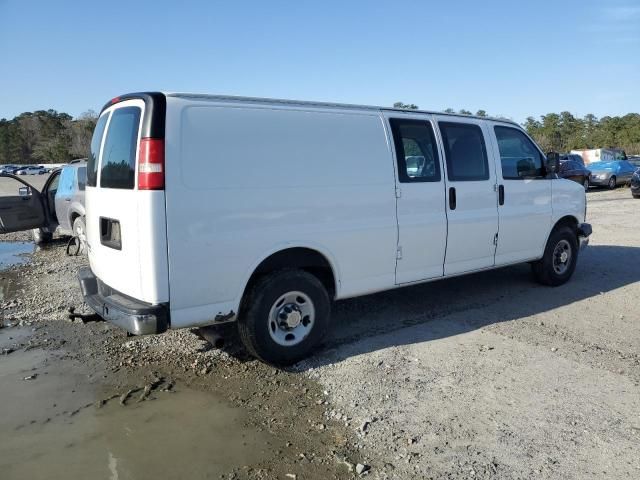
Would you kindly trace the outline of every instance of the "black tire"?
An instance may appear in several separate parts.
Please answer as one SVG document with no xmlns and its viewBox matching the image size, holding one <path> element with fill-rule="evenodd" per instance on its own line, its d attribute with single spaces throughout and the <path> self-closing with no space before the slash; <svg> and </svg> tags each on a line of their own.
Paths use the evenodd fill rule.
<svg viewBox="0 0 640 480">
<path fill-rule="evenodd" d="M 612 176 L 608 182 L 608 188 L 611 190 L 615 189 L 617 185 L 616 178 L 615 176 Z"/>
<path fill-rule="evenodd" d="M 590 183 L 590 182 L 588 178 L 585 178 L 583 182 L 583 186 L 585 190 L 585 192 L 589 191 Z"/>
<path fill-rule="evenodd" d="M 41 245 L 52 242 L 53 237 L 52 232 L 46 231 L 40 228 L 35 228 L 37 229 L 32 229 L 32 234 L 33 240 L 36 245 Z"/>
<path fill-rule="evenodd" d="M 259 279 L 245 296 L 238 320 L 238 331 L 243 344 L 250 354 L 267 363 L 284 366 L 293 364 L 309 355 L 319 343 L 328 329 L 330 321 L 330 300 L 326 289 L 317 277 L 305 271 L 296 269 L 286 269 L 271 273 Z M 276 307 L 276 302 L 289 292 L 300 292 L 308 297 L 315 312 L 312 324 L 308 333 L 300 338 L 299 343 L 289 346 L 278 344 L 270 332 L 274 324 L 270 318 L 271 309 Z"/>
<path fill-rule="evenodd" d="M 576 266 L 579 248 L 576 233 L 572 228 L 565 226 L 554 229 L 551 234 L 546 245 L 543 258 L 531 264 L 533 273 L 536 281 L 544 285 L 553 286 L 558 286 L 567 282 L 572 276 Z M 570 256 L 566 263 L 562 264 L 557 256 L 557 249 L 561 244 L 568 246 Z M 556 267 L 561 270 L 561 265 L 556 265 L 554 260 L 559 263 L 565 266 L 564 270 L 559 272 Z"/>
<path fill-rule="evenodd" d="M 632 194 L 633 198 L 638 199 L 640 199 L 640 194 Z"/>
<path fill-rule="evenodd" d="M 85 222 L 84 217 L 79 216 L 74 219 L 73 224 L 73 235 L 79 238 L 80 244 L 80 252 L 82 253 L 86 252 L 86 226 Z"/>
</svg>

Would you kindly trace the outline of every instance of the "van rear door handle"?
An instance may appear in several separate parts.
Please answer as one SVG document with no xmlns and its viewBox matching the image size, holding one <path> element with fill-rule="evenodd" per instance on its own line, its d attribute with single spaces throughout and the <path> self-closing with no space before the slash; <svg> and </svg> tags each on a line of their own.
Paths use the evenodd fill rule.
<svg viewBox="0 0 640 480">
<path fill-rule="evenodd" d="M 449 204 L 450 210 L 455 210 L 457 205 L 456 198 L 456 190 L 454 187 L 450 187 L 449 190 Z"/>
<path fill-rule="evenodd" d="M 504 191 L 504 187 L 503 185 L 499 185 L 498 189 L 499 203 L 500 206 L 504 205 L 505 194 Z"/>
</svg>

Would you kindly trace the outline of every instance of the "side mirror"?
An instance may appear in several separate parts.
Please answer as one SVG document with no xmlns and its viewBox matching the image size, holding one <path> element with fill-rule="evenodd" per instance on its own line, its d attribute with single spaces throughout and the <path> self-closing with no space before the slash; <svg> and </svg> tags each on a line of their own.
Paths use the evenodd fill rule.
<svg viewBox="0 0 640 480">
<path fill-rule="evenodd" d="M 547 174 L 555 174 L 559 173 L 560 167 L 560 158 L 559 153 L 555 152 L 548 152 L 546 156 L 546 161 L 545 166 Z"/>
<path fill-rule="evenodd" d="M 19 187 L 18 193 L 20 197 L 28 197 L 32 195 L 31 189 L 29 187 L 23 186 L 24 187 Z"/>
</svg>

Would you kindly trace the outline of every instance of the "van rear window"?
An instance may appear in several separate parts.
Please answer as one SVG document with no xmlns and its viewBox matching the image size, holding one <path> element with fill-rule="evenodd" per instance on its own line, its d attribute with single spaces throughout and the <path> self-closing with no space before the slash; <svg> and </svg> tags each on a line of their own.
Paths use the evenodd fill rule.
<svg viewBox="0 0 640 480">
<path fill-rule="evenodd" d="M 91 142 L 90 153 L 87 165 L 87 185 L 96 187 L 97 183 L 97 176 L 100 148 L 106 123 L 109 116 L 108 114 L 104 114 L 99 119 L 96 125 Z"/>
<path fill-rule="evenodd" d="M 135 171 L 136 151 L 141 112 L 140 107 L 125 107 L 114 110 L 109 126 L 102 155 L 100 179 L 100 187 L 106 188 L 133 189 L 135 181 Z"/>
</svg>

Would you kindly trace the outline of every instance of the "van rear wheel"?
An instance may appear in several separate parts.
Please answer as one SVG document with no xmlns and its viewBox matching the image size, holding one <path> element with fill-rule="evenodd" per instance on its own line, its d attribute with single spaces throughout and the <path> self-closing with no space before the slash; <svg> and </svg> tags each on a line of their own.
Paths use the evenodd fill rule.
<svg viewBox="0 0 640 480">
<path fill-rule="evenodd" d="M 288 269 L 274 272 L 261 278 L 254 284 L 244 302 L 238 321 L 238 326 L 240 337 L 246 349 L 254 356 L 265 362 L 278 365 L 290 365 L 308 356 L 319 343 L 328 329 L 330 314 L 330 300 L 326 289 L 317 277 L 305 271 L 296 269 Z"/>
<path fill-rule="evenodd" d="M 578 245 L 575 231 L 569 227 L 561 227 L 554 230 L 551 234 L 546 245 L 543 258 L 531 264 L 534 276 L 539 283 L 550 286 L 558 286 L 567 282 L 571 277 L 575 269 L 578 255 Z"/>
</svg>

